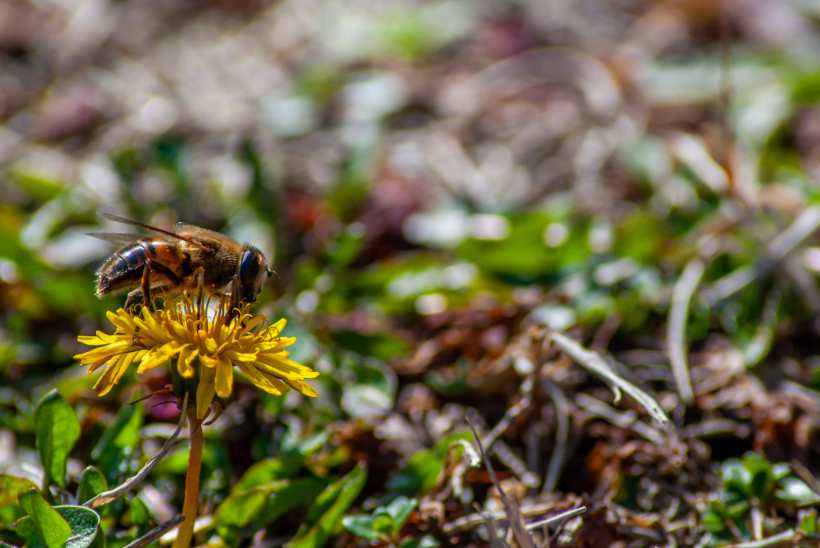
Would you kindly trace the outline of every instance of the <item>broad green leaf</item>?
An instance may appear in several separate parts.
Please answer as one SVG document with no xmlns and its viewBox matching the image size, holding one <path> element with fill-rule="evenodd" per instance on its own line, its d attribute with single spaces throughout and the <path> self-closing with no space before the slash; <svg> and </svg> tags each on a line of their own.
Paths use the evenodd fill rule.
<svg viewBox="0 0 820 548">
<path fill-rule="evenodd" d="M 384 366 L 380 367 L 355 363 L 350 363 L 350 368 L 356 377 L 356 382 L 344 391 L 344 395 L 341 404 L 343 409 L 352 416 L 357 418 L 370 419 L 384 415 L 392 409 L 395 397 L 396 385 L 395 374 L 389 374 Z"/>
<path fill-rule="evenodd" d="M 331 336 L 336 343 L 343 348 L 350 350 L 364 356 L 372 356 L 384 360 L 389 360 L 400 357 L 408 353 L 411 348 L 402 339 L 390 334 L 365 334 L 349 330 L 343 330 L 331 333 Z"/>
<path fill-rule="evenodd" d="M 35 546 L 37 542 L 41 542 L 41 547 L 50 548 L 62 548 L 72 533 L 71 526 L 59 513 L 48 504 L 36 490 L 32 489 L 20 495 L 19 500 L 20 504 L 29 514 L 29 518 L 23 518 L 16 523 L 15 528 L 19 535 L 27 540 L 27 544 Z"/>
<path fill-rule="evenodd" d="M 329 498 L 322 496 L 329 493 L 334 493 L 333 502 L 321 515 L 311 528 L 304 527 L 290 542 L 285 545 L 286 548 L 322 548 L 330 537 L 337 531 L 341 524 L 341 519 L 344 514 L 353 503 L 361 491 L 367 479 L 367 467 L 361 462 L 355 469 L 338 481 L 328 487 L 319 498 Z"/>
<path fill-rule="evenodd" d="M 68 527 L 68 535 L 64 543 L 52 544 L 45 543 L 38 537 L 39 525 L 33 513 L 34 520 L 30 517 L 23 518 L 14 525 L 17 533 L 27 540 L 27 548 L 88 548 L 95 544 L 101 517 L 93 510 L 78 506 L 57 506 L 49 509 L 53 514 L 54 520 L 59 520 Z M 25 536 L 34 533 L 34 537 L 30 539 Z"/>
<path fill-rule="evenodd" d="M 741 500 L 734 504 L 727 506 L 726 509 L 727 515 L 732 518 L 739 518 L 743 516 L 748 512 L 751 507 L 750 501 L 746 500 Z"/>
<path fill-rule="evenodd" d="M 108 490 L 108 484 L 103 474 L 96 467 L 90 466 L 83 471 L 77 492 L 77 503 L 81 505 L 98 495 Z"/>
<path fill-rule="evenodd" d="M 460 458 L 465 448 L 461 445 L 461 441 L 469 441 L 473 439 L 473 434 L 468 432 L 450 434 L 438 442 L 432 451 L 423 451 L 416 453 L 399 473 L 388 481 L 388 488 L 394 491 L 410 494 L 423 493 L 432 489 L 441 471 L 442 466 L 447 453 L 454 444 L 455 458 Z"/>
<path fill-rule="evenodd" d="M 264 516 L 264 523 L 269 524 L 273 524 L 282 516 L 296 509 L 307 507 L 328 485 L 328 481 L 324 479 L 310 477 L 291 481 L 288 485 L 274 493 L 268 500 Z"/>
<path fill-rule="evenodd" d="M 751 475 L 740 459 L 730 458 L 723 462 L 721 466 L 721 474 L 726 488 L 735 490 L 741 493 L 750 494 L 751 486 Z"/>
<path fill-rule="evenodd" d="M 239 493 L 257 487 L 267 485 L 275 481 L 291 478 L 304 465 L 305 457 L 300 454 L 295 454 L 282 457 L 266 459 L 251 466 L 232 489 L 232 493 Z"/>
<path fill-rule="evenodd" d="M 223 501 L 217 509 L 214 515 L 215 526 L 220 535 L 227 541 L 236 541 L 240 529 L 248 525 L 257 518 L 264 509 L 270 495 L 279 489 L 285 488 L 287 481 L 279 481 L 233 494 Z"/>
<path fill-rule="evenodd" d="M 419 540 L 413 539 L 407 541 L 400 546 L 400 548 L 437 548 L 440 546 L 440 542 L 432 535 L 426 535 Z"/>
<path fill-rule="evenodd" d="M 17 503 L 19 495 L 31 489 L 37 489 L 36 485 L 32 482 L 24 478 L 20 478 L 6 474 L 0 474 L 0 507 L 13 503 Z"/>
<path fill-rule="evenodd" d="M 70 452 L 80 435 L 80 424 L 74 412 L 69 405 L 55 389 L 46 395 L 38 404 L 34 414 L 37 441 L 36 442 L 37 450 L 44 468 L 45 475 L 44 482 L 45 486 L 53 482 L 62 488 L 66 487 L 66 462 Z"/>
<path fill-rule="evenodd" d="M 743 456 L 743 462 L 751 478 L 750 485 L 751 493 L 759 499 L 764 499 L 774 486 L 774 474 L 771 462 L 753 453 L 749 452 Z"/>
<path fill-rule="evenodd" d="M 131 523 L 135 525 L 143 526 L 148 524 L 151 520 L 151 514 L 148 508 L 141 498 L 138 496 L 133 498 L 130 504 L 129 510 Z"/>
<path fill-rule="evenodd" d="M 772 469 L 774 476 L 774 480 L 778 481 L 787 476 L 791 473 L 791 466 L 787 463 L 775 463 L 772 465 Z"/>
<path fill-rule="evenodd" d="M 398 533 L 403 527 L 405 522 L 417 505 L 417 499 L 409 499 L 403 496 L 400 496 L 391 502 L 386 508 L 386 510 L 392 518 L 393 524 L 393 532 Z"/>
<path fill-rule="evenodd" d="M 378 533 L 388 536 L 393 532 L 394 524 L 392 516 L 384 509 L 378 509 L 373 516 L 372 529 Z"/>
<path fill-rule="evenodd" d="M 274 482 L 265 486 L 256 487 L 246 491 L 232 494 L 217 508 L 214 517 L 215 526 L 221 537 L 231 544 L 236 542 L 240 529 L 250 524 L 258 528 L 274 523 L 282 516 L 293 510 L 308 506 L 328 484 L 326 480 L 311 477 L 295 480 Z"/>
<path fill-rule="evenodd" d="M 446 372 L 431 369 L 425 373 L 424 378 L 425 383 L 439 393 L 446 397 L 456 397 L 464 393 L 468 386 L 468 378 L 470 370 L 470 366 L 466 360 L 458 360 L 454 366 L 449 368 Z"/>
<path fill-rule="evenodd" d="M 723 530 L 726 527 L 722 516 L 713 510 L 708 508 L 703 512 L 703 526 L 706 531 L 715 532 Z"/>
<path fill-rule="evenodd" d="M 800 511 L 798 515 L 798 520 L 799 525 L 798 529 L 805 533 L 812 534 L 817 534 L 818 530 L 818 512 L 813 508 L 808 508 Z"/>
<path fill-rule="evenodd" d="M 139 431 L 142 425 L 143 419 L 142 403 L 134 405 L 125 405 L 121 407 L 116 417 L 112 423 L 105 431 L 92 451 L 92 458 L 98 460 L 106 455 L 115 454 L 117 449 L 121 449 L 127 447 L 133 447 L 139 441 Z"/>
<path fill-rule="evenodd" d="M 811 499 L 817 496 L 815 492 L 804 482 L 798 478 L 790 477 L 780 480 L 780 488 L 774 493 L 777 497 L 783 500 L 796 501 Z"/>
<path fill-rule="evenodd" d="M 373 517 L 369 515 L 355 515 L 345 517 L 342 523 L 344 528 L 350 532 L 360 537 L 365 538 L 370 540 L 385 539 L 386 537 L 375 530 L 373 526 Z"/>
<path fill-rule="evenodd" d="M 66 548 L 88 548 L 94 541 L 100 522 L 100 516 L 93 510 L 84 507 L 76 506 L 64 506 L 54 508 L 67 521 L 71 528 L 71 537 L 67 540 Z"/>
</svg>

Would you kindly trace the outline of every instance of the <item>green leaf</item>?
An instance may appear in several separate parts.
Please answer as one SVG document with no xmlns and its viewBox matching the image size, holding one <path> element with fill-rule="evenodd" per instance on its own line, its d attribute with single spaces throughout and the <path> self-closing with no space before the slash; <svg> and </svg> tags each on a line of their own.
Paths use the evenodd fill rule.
<svg viewBox="0 0 820 548">
<path fill-rule="evenodd" d="M 38 535 L 40 528 L 38 515 L 33 513 L 31 517 L 22 518 L 15 525 L 15 529 L 18 534 L 27 540 L 27 548 L 88 548 L 95 542 L 100 522 L 100 516 L 93 510 L 78 506 L 59 506 L 51 508 L 43 501 L 57 525 L 61 522 L 63 526 L 68 527 L 65 540 L 55 544 L 49 544 L 47 540 L 43 542 Z M 31 533 L 34 533 L 34 537 L 30 538 Z"/>
<path fill-rule="evenodd" d="M 19 535 L 27 540 L 27 544 L 35 545 L 39 541 L 44 548 L 63 548 L 72 533 L 71 525 L 59 513 L 48 504 L 36 490 L 32 489 L 18 496 L 20 504 L 29 514 L 30 518 L 23 518 L 16 523 L 15 528 Z"/>
<path fill-rule="evenodd" d="M 708 507 L 703 514 L 703 526 L 706 531 L 715 532 L 723 530 L 725 526 L 722 516 Z"/>
<path fill-rule="evenodd" d="M 360 537 L 372 540 L 382 539 L 386 540 L 386 537 L 375 530 L 373 526 L 373 517 L 369 515 L 355 515 L 345 517 L 342 523 L 344 528 L 350 532 Z"/>
<path fill-rule="evenodd" d="M 383 509 L 379 509 L 373 514 L 372 527 L 374 531 L 385 536 L 389 536 L 392 532 L 394 528 L 394 523 L 391 515 Z"/>
<path fill-rule="evenodd" d="M 791 473 L 791 466 L 787 463 L 775 463 L 772 465 L 772 469 L 774 476 L 774 480 L 778 481 L 787 476 Z"/>
<path fill-rule="evenodd" d="M 96 467 L 90 466 L 83 471 L 77 492 L 77 503 L 81 505 L 98 495 L 108 490 L 108 484 L 103 474 Z"/>
<path fill-rule="evenodd" d="M 291 477 L 302 468 L 305 458 L 302 454 L 295 454 L 282 457 L 266 459 L 251 466 L 232 489 L 232 493 L 239 493 L 250 489 L 256 487 L 267 485 L 275 481 L 280 480 L 287 479 Z"/>
<path fill-rule="evenodd" d="M 0 474 L 0 507 L 13 503 L 17 503 L 19 495 L 31 489 L 36 489 L 36 485 L 32 482 L 24 478 L 20 478 L 6 474 Z"/>
<path fill-rule="evenodd" d="M 446 456 L 452 445 L 455 459 L 460 459 L 465 448 L 461 445 L 461 441 L 469 441 L 473 439 L 473 434 L 469 432 L 450 434 L 438 442 L 432 451 L 422 451 L 416 453 L 399 473 L 388 481 L 387 487 L 391 490 L 410 494 L 423 493 L 432 489 L 439 475 Z"/>
<path fill-rule="evenodd" d="M 69 453 L 80 436 L 80 424 L 74 412 L 69 405 L 55 389 L 46 395 L 38 404 L 34 414 L 37 450 L 44 468 L 44 486 L 48 486 L 52 481 L 62 488 L 66 487 L 66 464 Z"/>
<path fill-rule="evenodd" d="M 308 506 L 326 488 L 328 484 L 327 480 L 318 478 L 311 477 L 292 481 L 289 485 L 277 491 L 270 497 L 269 497 L 264 517 L 264 523 L 271 524 L 275 522 L 282 516 L 294 510 Z"/>
<path fill-rule="evenodd" d="M 61 506 L 54 509 L 67 521 L 71 528 L 71 537 L 67 540 L 66 548 L 88 548 L 94 541 L 100 522 L 100 516 L 93 510 L 79 506 Z"/>
<path fill-rule="evenodd" d="M 425 373 L 424 378 L 425 383 L 439 393 L 446 397 L 457 397 L 467 391 L 470 366 L 466 360 L 460 359 L 451 367 L 444 371 L 435 370 L 431 369 Z"/>
<path fill-rule="evenodd" d="M 772 463 L 766 459 L 752 452 L 749 452 L 743 455 L 743 463 L 751 478 L 750 485 L 751 493 L 762 501 L 774 486 L 774 473 L 772 467 Z"/>
<path fill-rule="evenodd" d="M 398 533 L 403 527 L 405 522 L 417 505 L 417 499 L 409 499 L 403 496 L 400 496 L 391 502 L 386 508 L 386 510 L 392 518 L 393 524 L 393 532 Z"/>
<path fill-rule="evenodd" d="M 142 403 L 134 405 L 126 405 L 121 407 L 113 422 L 105 431 L 94 448 L 91 455 L 93 459 L 98 460 L 108 455 L 114 455 L 118 453 L 117 449 L 121 449 L 127 447 L 132 447 L 137 444 L 139 437 L 139 431 L 143 422 Z"/>
<path fill-rule="evenodd" d="M 730 458 L 723 462 L 721 466 L 721 473 L 726 489 L 733 490 L 744 494 L 749 495 L 751 491 L 751 475 L 740 459 Z"/>
<path fill-rule="evenodd" d="M 780 489 L 777 490 L 775 494 L 779 499 L 791 501 L 798 501 L 815 498 L 816 494 L 812 490 L 806 483 L 799 479 L 794 477 L 788 477 L 780 480 Z"/>
<path fill-rule="evenodd" d="M 411 539 L 407 541 L 400 545 L 400 548 L 439 548 L 440 543 L 434 536 L 430 535 L 426 535 L 419 540 L 415 539 Z"/>
<path fill-rule="evenodd" d="M 269 485 L 257 487 L 231 495 L 220 504 L 214 515 L 215 527 L 219 533 L 227 542 L 235 544 L 239 534 L 239 530 L 248 525 L 257 518 L 264 509 L 271 494 L 287 485 L 287 481 L 271 482 Z"/>
<path fill-rule="evenodd" d="M 804 533 L 813 534 L 817 534 L 818 530 L 818 512 L 813 508 L 808 508 L 800 511 L 798 515 L 798 520 L 799 525 L 798 529 Z"/>
<path fill-rule="evenodd" d="M 129 509 L 130 513 L 130 519 L 132 524 L 140 526 L 144 526 L 150 523 L 151 519 L 151 514 L 148 508 L 141 498 L 138 496 L 131 500 Z"/>
<path fill-rule="evenodd" d="M 343 330 L 331 333 L 331 337 L 339 346 L 357 353 L 363 356 L 372 356 L 385 361 L 400 357 L 408 353 L 410 349 L 409 345 L 399 338 L 393 335 L 387 334 L 365 334 L 347 330 Z"/>
<path fill-rule="evenodd" d="M 230 544 L 235 544 L 243 527 L 253 524 L 256 529 L 260 529 L 266 525 L 274 523 L 282 516 L 293 510 L 305 507 L 312 502 L 327 485 L 328 481 L 318 478 L 310 477 L 295 480 L 274 482 L 268 485 L 256 487 L 246 491 L 232 494 L 218 507 L 214 515 L 215 526 L 220 536 Z"/>
<path fill-rule="evenodd" d="M 326 488 L 319 499 L 328 499 L 324 495 L 331 493 L 335 494 L 333 502 L 321 515 L 313 527 L 302 529 L 289 543 L 285 544 L 285 548 L 323 548 L 330 536 L 336 532 L 341 524 L 341 518 L 347 510 L 353 503 L 361 491 L 367 479 L 367 467 L 361 462 L 355 469 L 338 481 Z M 309 517 L 314 513 L 312 508 Z"/>
<path fill-rule="evenodd" d="M 343 409 L 352 416 L 357 418 L 370 419 L 384 415 L 392 409 L 394 403 L 396 387 L 395 377 L 387 374 L 385 368 L 355 363 L 350 363 L 350 368 L 356 377 L 356 382 L 346 389 L 341 404 Z"/>
</svg>

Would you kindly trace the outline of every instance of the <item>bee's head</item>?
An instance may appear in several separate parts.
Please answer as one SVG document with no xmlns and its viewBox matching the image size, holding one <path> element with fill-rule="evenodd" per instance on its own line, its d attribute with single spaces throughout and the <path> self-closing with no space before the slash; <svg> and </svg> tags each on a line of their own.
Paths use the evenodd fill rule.
<svg viewBox="0 0 820 548">
<path fill-rule="evenodd" d="M 250 303 L 255 302 L 256 298 L 260 292 L 265 278 L 271 275 L 266 258 L 258 249 L 252 246 L 248 245 L 246 250 L 241 256 L 239 268 L 240 298 L 242 301 Z"/>
</svg>

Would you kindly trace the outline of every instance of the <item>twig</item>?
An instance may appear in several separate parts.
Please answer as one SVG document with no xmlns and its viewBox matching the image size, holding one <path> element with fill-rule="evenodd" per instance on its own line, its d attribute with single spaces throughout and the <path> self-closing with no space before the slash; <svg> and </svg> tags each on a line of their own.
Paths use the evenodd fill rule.
<svg viewBox="0 0 820 548">
<path fill-rule="evenodd" d="M 506 518 L 505 512 L 482 512 L 479 507 L 478 513 L 465 516 L 444 524 L 442 531 L 446 534 L 450 534 L 475 527 L 483 523 L 486 516 L 495 521 L 501 520 Z M 519 508 L 520 513 L 525 517 L 532 517 L 541 516 L 561 506 L 561 502 L 551 502 L 547 503 L 542 503 L 525 506 Z"/>
<path fill-rule="evenodd" d="M 494 520 L 487 514 L 480 514 L 485 524 L 488 534 L 490 538 L 490 544 L 492 548 L 509 548 L 509 545 L 500 538 L 496 529 L 496 525 Z"/>
<path fill-rule="evenodd" d="M 741 438 L 746 438 L 749 434 L 749 427 L 730 419 L 708 419 L 700 422 L 688 425 L 679 430 L 681 439 L 710 436 L 727 433 L 729 433 Z"/>
<path fill-rule="evenodd" d="M 601 416 L 617 426 L 632 430 L 658 446 L 662 446 L 667 443 L 662 434 L 656 429 L 647 424 L 637 420 L 636 413 L 632 411 L 621 412 L 613 408 L 601 401 L 582 392 L 576 394 L 575 401 L 579 406 L 590 411 L 595 414 Z"/>
<path fill-rule="evenodd" d="M 767 247 L 769 255 L 774 259 L 781 259 L 805 239 L 816 231 L 820 226 L 820 206 L 815 205 L 811 205 L 804 210 L 788 227 L 771 240 Z"/>
<path fill-rule="evenodd" d="M 794 288 L 801 298 L 802 303 L 815 315 L 820 313 L 820 290 L 818 290 L 814 275 L 805 267 L 798 253 L 790 253 L 785 258 L 783 262 L 783 269 L 786 274 L 794 284 Z"/>
<path fill-rule="evenodd" d="M 704 273 L 705 265 L 700 259 L 694 258 L 687 263 L 678 281 L 675 286 L 667 324 L 667 345 L 673 372 L 678 389 L 684 404 L 691 405 L 694 399 L 688 368 L 686 336 L 686 329 L 691 299 Z"/>
<path fill-rule="evenodd" d="M 489 433 L 484 436 L 483 443 L 487 451 L 490 451 L 493 445 L 500 435 L 504 433 L 509 427 L 512 422 L 526 409 L 531 405 L 535 376 L 533 373 L 526 377 L 521 386 L 522 399 L 515 405 L 506 411 L 504 416 Z"/>
<path fill-rule="evenodd" d="M 608 346 L 610 340 L 617 330 L 621 322 L 621 316 L 614 314 L 609 316 L 605 319 L 596 333 L 590 346 L 590 349 L 594 351 L 601 352 L 605 351 Z"/>
<path fill-rule="evenodd" d="M 795 459 L 791 459 L 790 465 L 793 472 L 801 479 L 816 493 L 820 494 L 820 484 L 810 471 L 800 462 Z"/>
<path fill-rule="evenodd" d="M 541 479 L 538 475 L 527 469 L 526 464 L 502 441 L 497 441 L 494 446 L 493 452 L 506 467 L 510 469 L 513 473 L 521 479 L 523 484 L 527 487 L 536 487 L 540 484 Z"/>
<path fill-rule="evenodd" d="M 575 341 L 560 333 L 551 333 L 547 336 L 561 347 L 563 351 L 575 361 L 603 378 L 611 384 L 617 402 L 620 397 L 620 389 L 632 396 L 638 403 L 642 405 L 653 418 L 662 423 L 669 422 L 668 418 L 657 402 L 645 392 L 619 376 L 605 360 L 597 353 L 587 350 Z"/>
<path fill-rule="evenodd" d="M 767 247 L 767 258 L 762 260 L 755 264 L 739 268 L 715 282 L 703 290 L 701 295 L 708 305 L 711 306 L 741 290 L 760 276 L 770 271 L 793 249 L 820 227 L 820 206 L 812 205 L 805 209 L 792 224 L 771 240 Z"/>
<path fill-rule="evenodd" d="M 542 494 L 547 494 L 552 492 L 557 484 L 565 458 L 569 428 L 569 405 L 567 399 L 559 386 L 549 379 L 542 379 L 541 384 L 552 400 L 555 405 L 556 410 L 557 426 L 555 447 L 550 458 L 546 479 L 542 490 Z"/>
<path fill-rule="evenodd" d="M 728 13 L 723 13 L 720 19 L 721 65 L 721 80 L 719 121 L 721 129 L 722 139 L 721 162 L 732 182 L 733 177 L 731 156 L 735 143 L 735 136 L 732 127 L 731 113 L 734 96 L 734 88 L 731 67 L 732 63 L 731 46 L 731 26 Z"/>
<path fill-rule="evenodd" d="M 184 521 L 185 517 L 181 514 L 177 514 L 169 520 L 161 524 L 147 533 L 147 534 L 127 545 L 125 548 L 143 548 L 148 546 L 156 541 L 166 533 L 176 527 L 180 523 Z"/>
<path fill-rule="evenodd" d="M 792 540 L 795 535 L 795 530 L 791 528 L 781 533 L 758 541 L 739 543 L 730 545 L 726 548 L 765 548 L 784 542 Z"/>
<path fill-rule="evenodd" d="M 768 295 L 764 307 L 763 313 L 757 328 L 753 337 L 743 352 L 743 357 L 745 365 L 750 366 L 756 364 L 769 352 L 776 328 L 777 320 L 777 315 L 782 295 L 782 291 L 776 286 Z"/>
<path fill-rule="evenodd" d="M 585 506 L 581 506 L 541 520 L 527 524 L 525 529 L 531 530 L 574 517 L 574 516 L 579 515 L 585 512 L 587 508 Z"/>
<path fill-rule="evenodd" d="M 487 457 L 482 443 L 472 422 L 468 418 L 468 422 L 472 430 L 482 458 L 489 474 L 492 482 L 498 493 L 503 505 L 512 530 L 518 545 L 521 548 L 534 548 L 532 541 L 525 527 L 523 517 L 515 501 L 506 495 L 502 488 L 494 471 L 491 463 Z"/>
<path fill-rule="evenodd" d="M 703 548 L 708 544 L 710 543 L 712 536 L 711 532 L 706 532 L 701 538 L 695 545 L 694 548 Z"/>
<path fill-rule="evenodd" d="M 139 484 L 167 454 L 180 433 L 185 422 L 188 399 L 187 391 L 183 403 L 183 409 L 178 426 L 172 436 L 168 439 L 159 453 L 151 459 L 146 464 L 136 475 L 130 478 L 117 487 L 113 489 L 100 494 L 86 502 L 83 506 L 92 509 L 109 503 L 124 495 Z"/>
</svg>

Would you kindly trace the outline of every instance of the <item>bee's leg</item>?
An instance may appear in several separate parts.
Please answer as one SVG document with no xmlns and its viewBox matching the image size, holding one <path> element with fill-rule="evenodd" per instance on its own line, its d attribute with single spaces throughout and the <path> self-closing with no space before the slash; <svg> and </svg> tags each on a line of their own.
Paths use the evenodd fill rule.
<svg viewBox="0 0 820 548">
<path fill-rule="evenodd" d="M 150 274 L 152 272 L 160 275 L 166 279 L 171 288 L 180 286 L 181 282 L 179 277 L 164 265 L 147 258 L 144 266 L 140 292 L 143 299 L 143 304 L 147 307 L 151 306 L 151 297 Z M 154 293 L 155 295 L 168 290 L 168 287 L 156 287 Z M 129 294 L 129 301 L 132 295 Z"/>
<path fill-rule="evenodd" d="M 239 277 L 235 274 L 232 279 L 231 283 L 231 287 L 230 310 L 228 318 L 229 321 L 233 319 L 237 314 L 237 310 L 240 304 L 240 290 Z"/>
<path fill-rule="evenodd" d="M 142 300 L 143 296 L 141 288 L 135 290 L 128 293 L 126 301 L 124 307 L 127 310 L 134 304 Z"/>
<path fill-rule="evenodd" d="M 197 307 L 197 319 L 201 318 L 203 314 L 204 308 L 204 268 L 200 268 L 198 275 L 198 284 Z"/>
<path fill-rule="evenodd" d="M 151 259 L 146 259 L 143 269 L 143 272 L 141 284 L 141 291 L 143 299 L 143 304 L 149 311 L 151 304 L 150 279 L 150 273 L 153 262 Z"/>
</svg>

